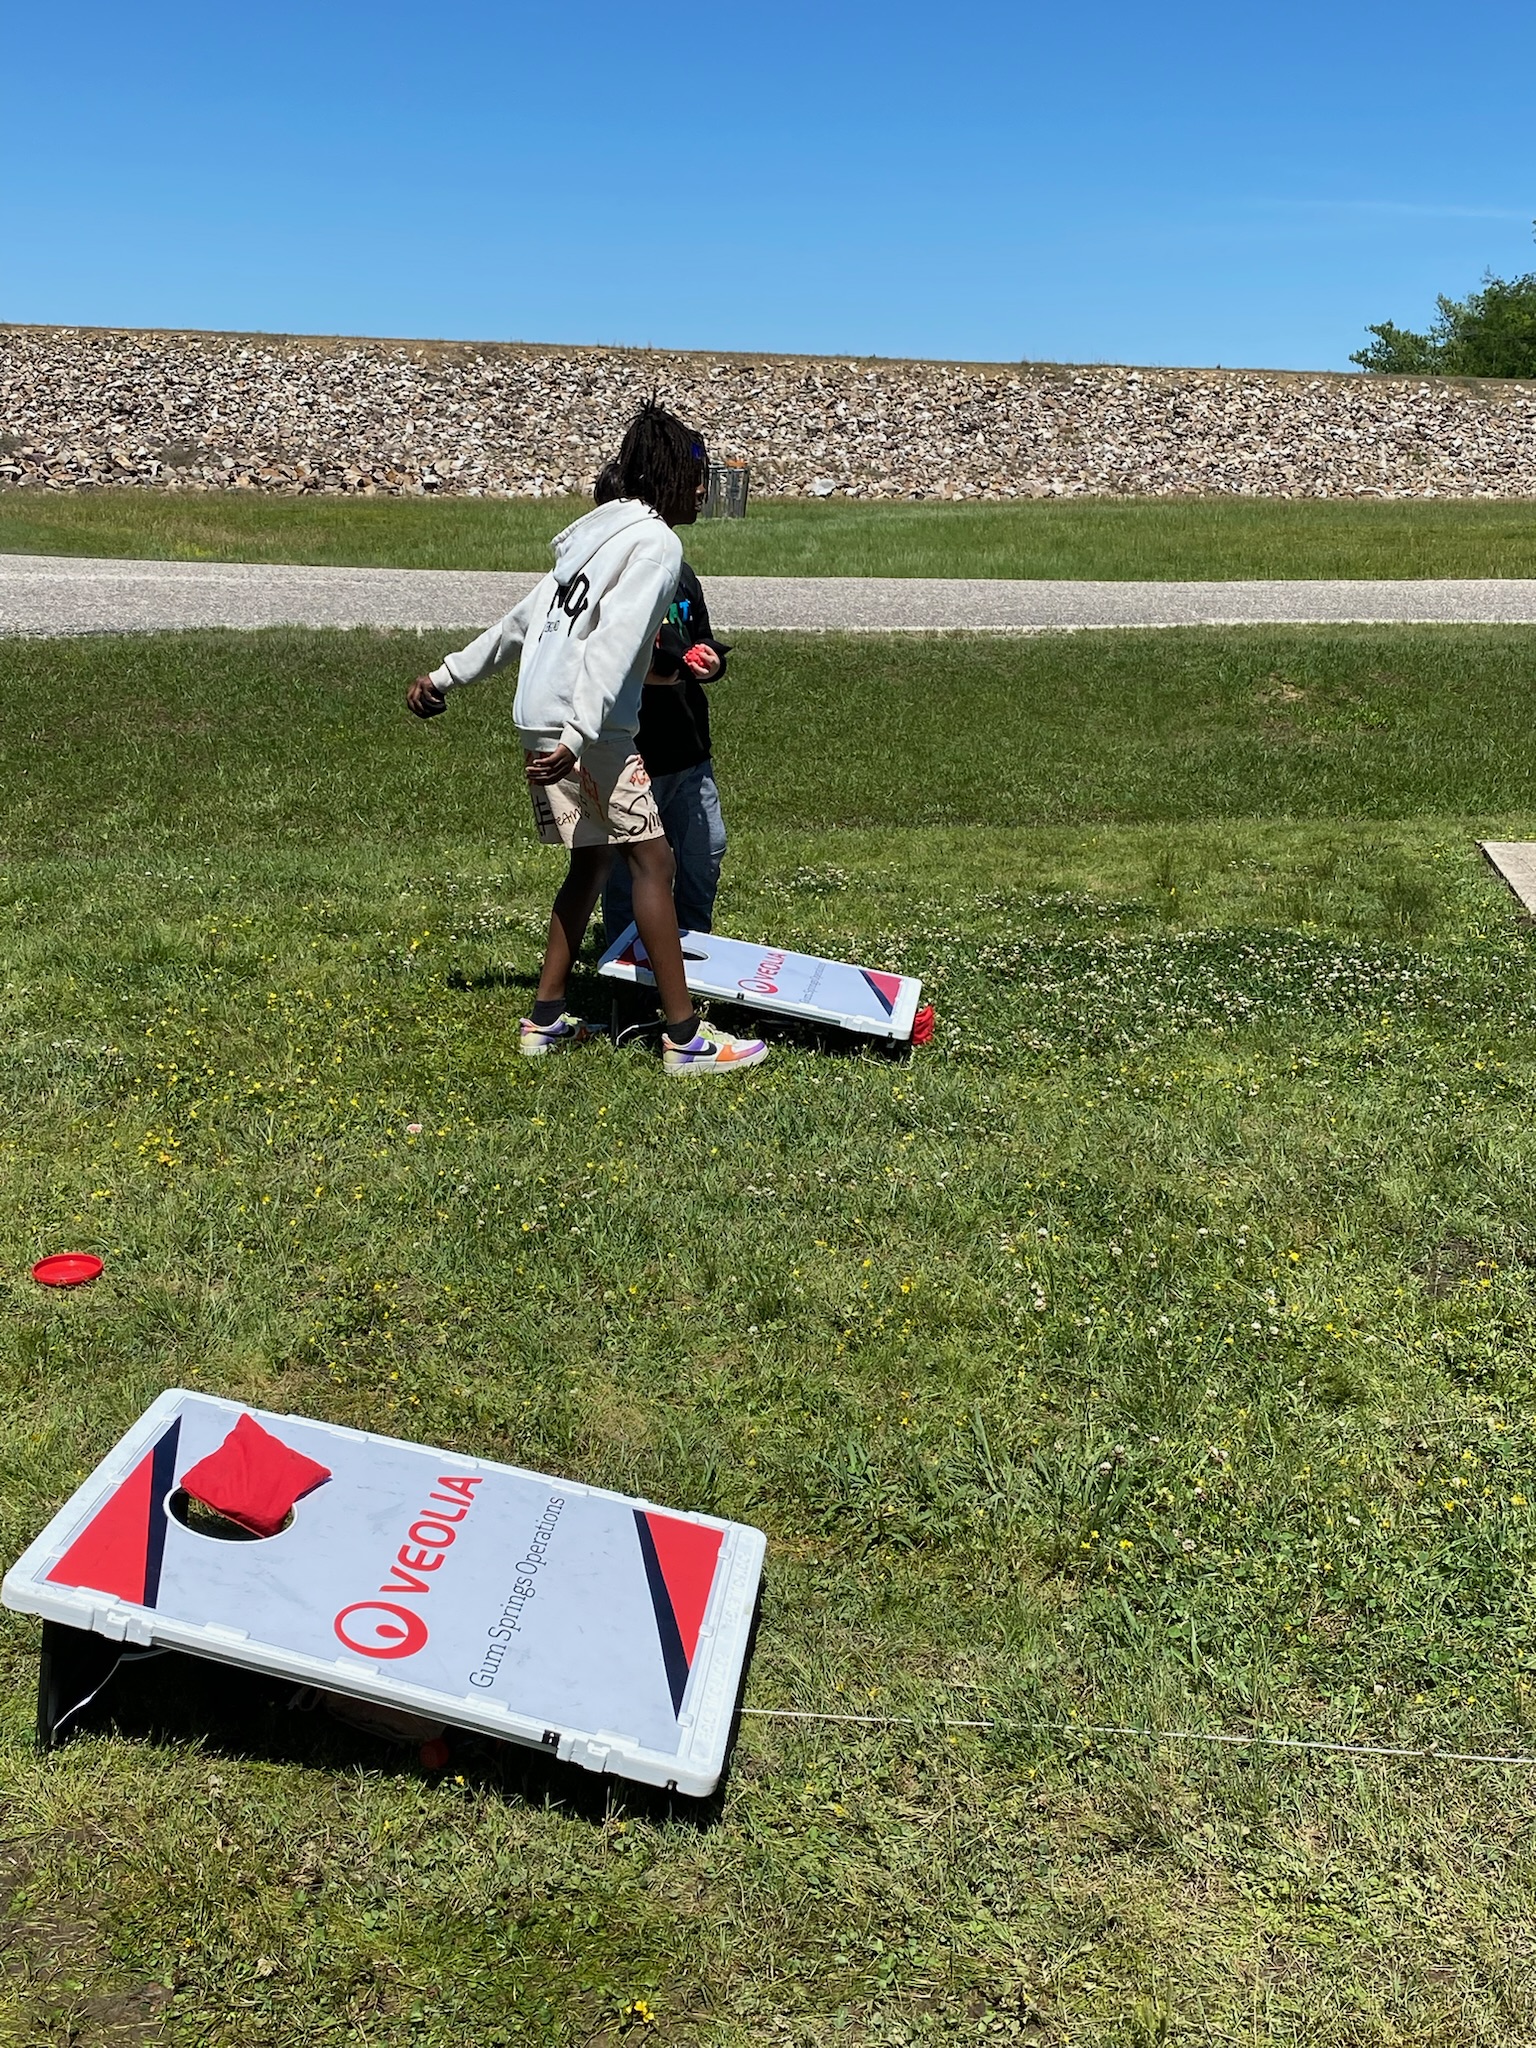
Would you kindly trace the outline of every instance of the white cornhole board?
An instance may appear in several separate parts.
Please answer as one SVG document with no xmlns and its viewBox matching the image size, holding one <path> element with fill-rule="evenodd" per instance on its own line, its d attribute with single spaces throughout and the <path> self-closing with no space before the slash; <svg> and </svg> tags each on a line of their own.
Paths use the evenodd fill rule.
<svg viewBox="0 0 1536 2048">
<path fill-rule="evenodd" d="M 758 1530 L 461 1455 L 173 1389 L 159 1397 L 4 1577 L 5 1605 L 127 1644 L 170 1647 L 555 1752 L 561 1760 L 702 1797 L 714 1789 L 721 1773 L 745 1663 L 766 1541 Z M 168 1509 L 182 1473 L 219 1447 L 244 1411 L 288 1446 L 330 1468 L 331 1477 L 296 1503 L 289 1525 L 270 1538 L 231 1542 L 195 1532 Z"/>
<path fill-rule="evenodd" d="M 741 940 L 686 931 L 681 932 L 688 989 L 694 994 L 898 1041 L 910 1040 L 921 991 L 920 980 Z M 598 972 L 613 978 L 654 986 L 654 980 L 635 926 L 632 922 L 601 958 Z"/>
<path fill-rule="evenodd" d="M 1536 842 L 1479 842 L 1480 849 L 1493 867 L 1501 875 L 1528 913 L 1536 916 Z"/>
</svg>

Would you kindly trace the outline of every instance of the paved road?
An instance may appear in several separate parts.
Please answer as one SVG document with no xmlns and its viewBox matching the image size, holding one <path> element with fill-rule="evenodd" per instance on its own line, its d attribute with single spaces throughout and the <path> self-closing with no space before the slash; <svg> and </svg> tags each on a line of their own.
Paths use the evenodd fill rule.
<svg viewBox="0 0 1536 2048">
<path fill-rule="evenodd" d="M 978 631 L 1024 633 L 1101 628 L 1257 624 L 1383 623 L 1536 624 L 1536 579 L 1172 583 L 915 579 L 710 577 L 711 613 L 721 630 Z M 455 629 L 489 622 L 511 607 L 537 580 L 531 574 L 134 561 L 0 555 L 0 634 L 49 635 L 205 627 L 338 626 Z"/>
</svg>

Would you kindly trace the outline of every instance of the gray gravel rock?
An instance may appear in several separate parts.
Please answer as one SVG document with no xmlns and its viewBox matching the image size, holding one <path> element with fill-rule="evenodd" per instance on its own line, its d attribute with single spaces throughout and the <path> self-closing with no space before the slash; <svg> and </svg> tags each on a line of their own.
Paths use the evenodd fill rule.
<svg viewBox="0 0 1536 2048">
<path fill-rule="evenodd" d="M 705 431 L 716 453 L 749 463 L 758 494 L 997 499 L 1088 494 L 1431 497 L 1536 496 L 1536 385 L 1338 375 L 937 363 L 127 331 L 0 327 L 0 484 L 72 490 L 108 484 L 293 493 L 551 495 L 587 490 L 637 404 L 653 390 Z"/>
</svg>

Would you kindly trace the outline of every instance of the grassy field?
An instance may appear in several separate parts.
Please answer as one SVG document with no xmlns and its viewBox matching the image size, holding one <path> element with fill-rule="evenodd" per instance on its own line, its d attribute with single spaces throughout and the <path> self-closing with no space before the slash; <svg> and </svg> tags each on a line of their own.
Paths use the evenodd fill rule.
<svg viewBox="0 0 1536 2048">
<path fill-rule="evenodd" d="M 416 728 L 398 698 L 430 651 L 410 636 L 280 634 L 0 645 L 7 699 L 0 1247 L 0 1553 L 9 1560 L 156 1390 L 174 1383 L 458 1446 L 754 1521 L 770 1536 L 766 1604 L 733 1776 L 701 1815 L 464 1740 L 441 1775 L 261 1689 L 146 1666 L 89 1734 L 45 1761 L 29 1745 L 36 1626 L 0 1621 L 0 2042 L 208 2044 L 930 2043 L 1504 2045 L 1536 2033 L 1536 1778 L 1514 1768 L 1092 1735 L 1086 1724 L 1535 1755 L 1536 954 L 1473 835 L 1536 836 L 1527 762 L 1532 641 L 1516 633 L 1359 630 L 963 642 L 745 638 L 717 698 L 720 769 L 734 833 L 722 925 L 923 974 L 940 1010 L 938 1045 L 907 1063 L 788 1044 L 744 1086 L 677 1089 L 640 1050 L 521 1067 L 510 1054 L 555 870 L 527 827 L 500 683 Z M 75 1297 L 34 1289 L 27 1263 L 67 1243 L 100 1249 L 107 1276 Z M 895 1728 L 756 1718 L 762 1708 L 910 1718 Z"/>
<path fill-rule="evenodd" d="M 702 574 L 952 576 L 1133 580 L 1491 577 L 1536 575 L 1536 501 L 1068 500 L 997 504 L 859 503 L 759 498 L 744 521 L 704 521 L 687 534 L 688 555 Z M 587 500 L 288 498 L 236 492 L 182 495 L 147 491 L 47 492 L 30 489 L 0 491 L 0 551 L 138 558 L 213 559 L 348 565 L 545 569 L 550 535 L 588 506 Z"/>
</svg>

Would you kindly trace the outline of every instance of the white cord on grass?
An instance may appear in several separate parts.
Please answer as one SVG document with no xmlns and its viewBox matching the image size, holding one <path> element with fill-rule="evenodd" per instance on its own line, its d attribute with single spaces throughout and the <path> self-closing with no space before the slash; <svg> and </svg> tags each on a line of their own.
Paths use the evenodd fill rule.
<svg viewBox="0 0 1536 2048">
<path fill-rule="evenodd" d="M 654 1020 L 644 1020 L 630 1024 L 617 1030 L 614 1040 L 615 1048 L 622 1048 L 638 1038 L 661 1033 L 665 1028 L 665 1020 L 659 1017 Z"/>
<path fill-rule="evenodd" d="M 1242 1748 L 1262 1747 L 1280 1750 L 1467 1764 L 1536 1768 L 1536 1755 L 1463 1752 L 1441 1748 L 1358 1743 L 1260 1734 L 1251 1735 L 1101 1724 L 1035 1722 L 941 1717 L 930 1721 L 919 1717 L 743 1707 L 743 1717 L 768 1720 L 853 1725 L 875 1728 L 936 1728 L 980 1732 L 1016 1732 L 1088 1737 L 1117 1737 L 1161 1743 L 1185 1743 Z"/>
</svg>

